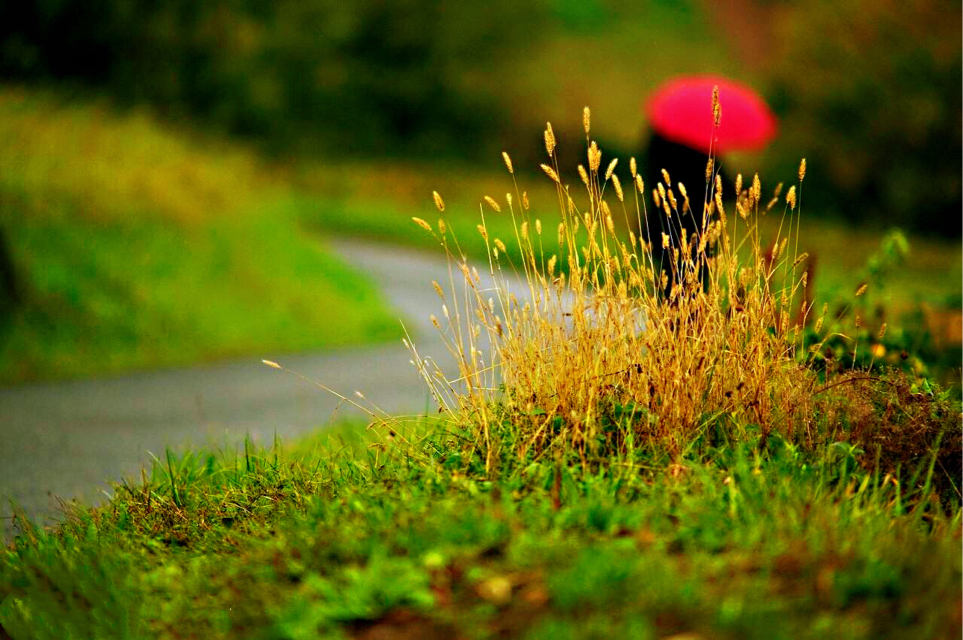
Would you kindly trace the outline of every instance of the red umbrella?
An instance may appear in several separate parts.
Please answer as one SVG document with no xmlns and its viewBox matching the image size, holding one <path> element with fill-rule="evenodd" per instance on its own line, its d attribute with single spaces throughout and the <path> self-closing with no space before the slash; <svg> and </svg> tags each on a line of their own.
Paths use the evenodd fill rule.
<svg viewBox="0 0 963 640">
<path fill-rule="evenodd" d="M 689 76 L 676 78 L 664 84 L 652 95 L 647 104 L 647 113 L 653 129 L 665 138 L 708 154 L 710 142 L 714 137 L 713 149 L 721 154 L 733 150 L 760 150 L 775 136 L 777 126 L 775 116 L 757 93 L 745 85 L 717 76 Z M 721 120 L 718 128 L 713 128 L 712 92 L 716 85 L 719 89 L 719 100 L 721 107 Z"/>
</svg>

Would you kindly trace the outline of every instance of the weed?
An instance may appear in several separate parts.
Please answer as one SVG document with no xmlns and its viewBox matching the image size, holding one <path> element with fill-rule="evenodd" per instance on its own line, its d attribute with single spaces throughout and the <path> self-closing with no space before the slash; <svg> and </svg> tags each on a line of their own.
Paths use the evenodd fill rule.
<svg viewBox="0 0 963 640">
<path fill-rule="evenodd" d="M 423 220 L 415 219 L 440 242 L 452 262 L 447 290 L 436 283 L 444 317 L 436 322 L 458 367 L 458 375 L 450 380 L 433 361 L 414 357 L 441 411 L 454 423 L 473 432 L 472 442 L 490 475 L 508 458 L 533 462 L 576 452 L 583 464 L 624 454 L 633 447 L 658 447 L 677 457 L 712 432 L 733 441 L 757 440 L 762 447 L 773 433 L 811 449 L 838 439 L 863 438 L 867 429 L 840 432 L 834 403 L 850 398 L 860 378 L 830 379 L 815 366 L 828 339 L 843 330 L 835 323 L 831 334 L 805 331 L 814 315 L 806 253 L 798 253 L 801 196 L 806 162 L 801 162 L 797 184 L 764 198 L 760 177 L 737 176 L 731 202 L 724 201 L 724 186 L 710 156 L 704 185 L 675 184 L 664 170 L 654 189 L 650 206 L 644 180 L 630 159 L 632 194 L 627 196 L 617 171 L 618 158 L 602 163 L 602 151 L 592 139 L 588 109 L 584 117 L 588 165 L 577 167 L 584 193 L 579 198 L 560 175 L 556 138 L 550 124 L 544 133 L 549 161 L 541 168 L 555 187 L 559 215 L 552 223 L 535 216 L 518 185 L 510 159 L 505 159 L 514 187 L 501 204 L 486 195 L 478 230 L 487 248 L 486 270 L 496 286 L 483 286 L 481 276 L 458 251 L 458 240 L 442 218 L 437 233 Z M 509 217 L 516 250 L 488 232 L 488 217 Z M 765 234 L 761 220 L 782 211 L 774 234 Z M 925 449 L 949 420 L 937 421 L 920 445 Z M 513 280 L 520 279 L 524 297 L 513 293 Z M 434 199 L 440 214 L 446 210 L 437 192 Z"/>
</svg>

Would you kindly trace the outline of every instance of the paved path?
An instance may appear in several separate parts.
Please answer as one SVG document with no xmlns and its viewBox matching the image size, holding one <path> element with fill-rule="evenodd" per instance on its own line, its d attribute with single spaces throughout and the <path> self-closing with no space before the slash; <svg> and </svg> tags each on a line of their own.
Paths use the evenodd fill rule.
<svg viewBox="0 0 963 640">
<path fill-rule="evenodd" d="M 149 459 L 148 450 L 162 457 L 166 446 L 210 445 L 234 447 L 247 434 L 268 445 L 275 433 L 286 440 L 330 423 L 338 399 L 290 375 L 269 369 L 254 357 L 247 360 L 187 369 L 158 371 L 115 378 L 0 388 L 0 534 L 0 538 L 10 538 L 10 498 L 22 506 L 29 515 L 48 525 L 61 511 L 55 496 L 91 503 L 103 500 L 109 481 L 138 476 Z M 287 357 L 263 354 L 348 396 L 358 389 L 384 410 L 394 414 L 424 412 L 428 398 L 426 388 L 409 360 L 411 355 L 400 343 Z M 445 261 L 425 253 L 341 239 L 331 244 L 345 259 L 365 271 L 381 286 L 388 300 L 403 318 L 422 355 L 434 354 L 441 363 L 449 361 L 427 315 L 439 314 L 440 303 L 430 284 L 433 278 L 444 283 Z M 342 405 L 337 416 L 359 415 L 359 411 Z"/>
</svg>

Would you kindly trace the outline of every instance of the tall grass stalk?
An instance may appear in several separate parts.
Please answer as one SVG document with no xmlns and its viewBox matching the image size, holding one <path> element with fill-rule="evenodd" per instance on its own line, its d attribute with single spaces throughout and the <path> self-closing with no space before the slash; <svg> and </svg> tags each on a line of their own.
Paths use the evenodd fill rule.
<svg viewBox="0 0 963 640">
<path fill-rule="evenodd" d="M 648 207 L 644 178 L 636 172 L 635 158 L 629 162 L 633 195 L 626 195 L 616 158 L 603 164 L 602 151 L 592 139 L 586 110 L 587 168 L 578 165 L 580 187 L 572 188 L 560 171 L 552 125 L 544 131 L 549 162 L 540 166 L 557 191 L 556 220 L 540 219 L 519 189 L 509 156 L 503 155 L 515 189 L 500 202 L 486 195 L 478 228 L 488 247 L 488 264 L 473 268 L 457 250 L 458 242 L 442 217 L 436 231 L 422 219 L 415 220 L 437 238 L 451 260 L 447 288 L 434 284 L 442 303 L 442 320 L 432 317 L 459 368 L 456 378 L 446 377 L 439 366 L 412 349 L 417 366 L 443 414 L 477 433 L 478 451 L 490 473 L 503 453 L 525 458 L 574 450 L 584 462 L 599 454 L 622 450 L 632 442 L 664 445 L 676 455 L 719 417 L 760 430 L 764 439 L 775 429 L 792 440 L 800 437 L 812 441 L 812 402 L 819 377 L 803 363 L 800 327 L 811 313 L 806 272 L 795 276 L 806 255 L 797 253 L 799 226 L 795 186 L 788 189 L 782 210 L 789 223 L 766 242 L 758 224 L 780 201 L 781 184 L 772 199 L 764 200 L 759 175 L 743 188 L 741 175 L 728 193 L 710 155 L 704 185 L 675 185 L 663 170 Z M 503 239 L 489 236 L 485 221 L 486 215 L 510 215 L 518 250 L 509 251 Z M 479 267 L 495 280 L 495 288 L 483 286 Z M 696 232 L 687 237 L 678 232 L 688 218 Z M 526 295 L 513 294 L 512 280 L 520 280 Z M 435 203 L 442 214 L 445 204 L 436 192 Z M 673 229 L 660 237 L 652 230 Z"/>
</svg>

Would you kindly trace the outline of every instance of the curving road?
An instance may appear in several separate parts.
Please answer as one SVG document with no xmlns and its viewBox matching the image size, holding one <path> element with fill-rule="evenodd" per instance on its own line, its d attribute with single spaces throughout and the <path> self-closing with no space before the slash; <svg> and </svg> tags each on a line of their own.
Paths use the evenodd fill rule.
<svg viewBox="0 0 963 640">
<path fill-rule="evenodd" d="M 109 490 L 108 481 L 137 476 L 152 452 L 160 456 L 167 446 L 209 445 L 232 448 L 247 434 L 268 445 L 275 434 L 286 440 L 330 423 L 335 416 L 360 415 L 359 410 L 338 403 L 338 399 L 295 377 L 270 369 L 255 358 L 194 368 L 141 373 L 115 378 L 0 388 L 0 538 L 12 537 L 10 499 L 21 505 L 34 520 L 49 525 L 62 513 L 56 496 L 91 503 L 101 501 Z M 358 389 L 375 404 L 392 414 L 424 412 L 428 399 L 426 388 L 411 363 L 409 351 L 399 343 L 284 357 L 268 353 L 263 355 L 349 396 Z M 427 317 L 431 312 L 439 315 L 440 302 L 430 284 L 432 279 L 444 282 L 447 269 L 443 258 L 415 251 L 351 240 L 340 240 L 329 243 L 344 259 L 370 275 L 405 322 L 422 355 L 434 354 L 441 363 L 449 359 Z"/>
</svg>

